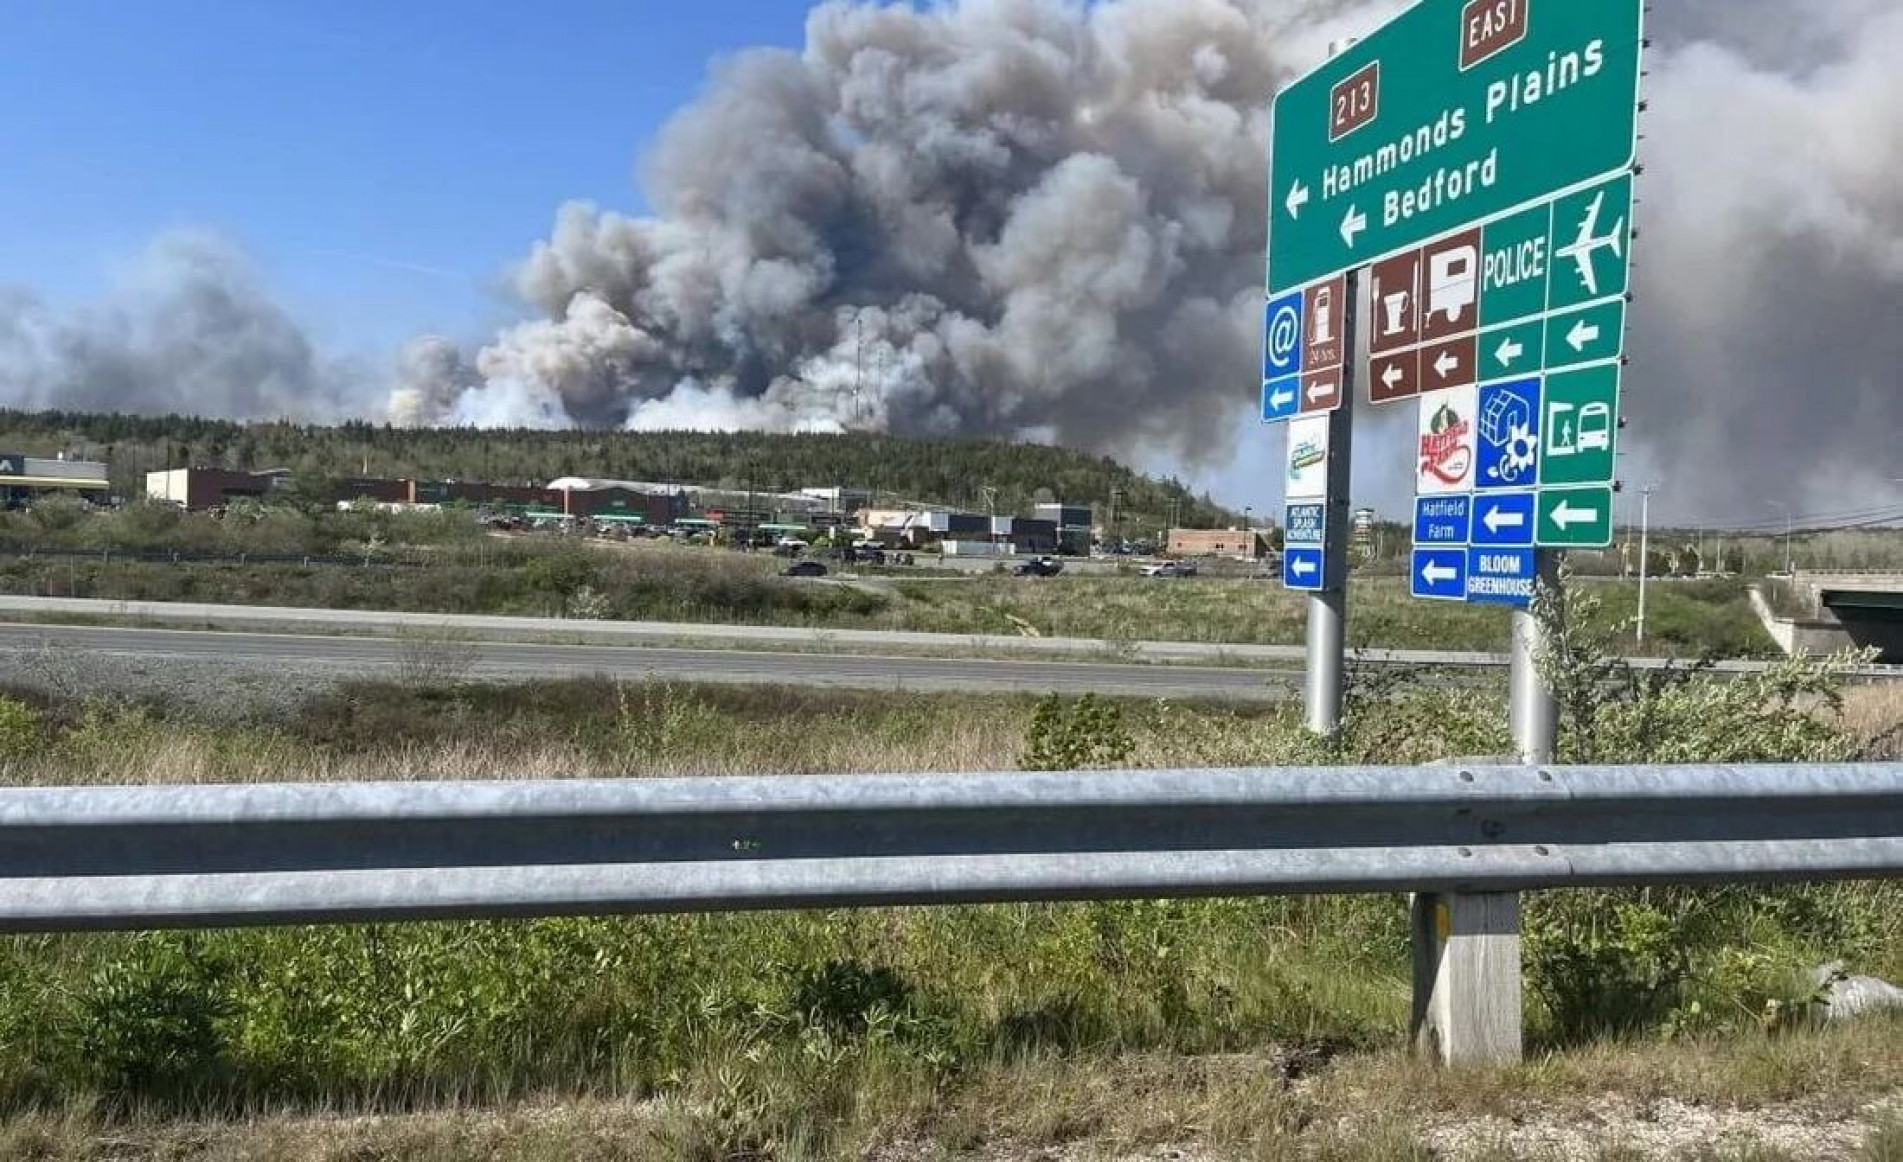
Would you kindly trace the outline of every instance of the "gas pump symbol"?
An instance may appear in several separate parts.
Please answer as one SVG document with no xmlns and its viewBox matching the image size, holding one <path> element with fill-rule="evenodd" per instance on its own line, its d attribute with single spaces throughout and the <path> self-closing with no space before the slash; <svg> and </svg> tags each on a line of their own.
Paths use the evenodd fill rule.
<svg viewBox="0 0 1903 1162">
<path fill-rule="evenodd" d="M 1317 346 L 1333 342 L 1332 325 L 1332 287 L 1322 287 L 1315 294 L 1313 330 L 1310 343 Z"/>
</svg>

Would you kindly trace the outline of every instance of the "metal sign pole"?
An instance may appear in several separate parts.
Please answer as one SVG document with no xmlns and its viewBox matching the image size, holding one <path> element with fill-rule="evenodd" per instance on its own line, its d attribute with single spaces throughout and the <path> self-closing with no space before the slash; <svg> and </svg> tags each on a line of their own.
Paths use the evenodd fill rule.
<svg viewBox="0 0 1903 1162">
<path fill-rule="evenodd" d="M 1326 586 L 1308 597 L 1306 706 L 1309 730 L 1330 738 L 1340 730 L 1346 681 L 1345 664 L 1347 575 L 1349 558 L 1354 406 L 1356 396 L 1359 329 L 1359 271 L 1347 274 L 1343 310 L 1343 378 L 1340 406 L 1329 417 L 1326 511 L 1323 557 Z"/>
<path fill-rule="evenodd" d="M 1512 615 L 1511 687 L 1511 718 L 1515 741 L 1522 762 L 1529 764 L 1551 763 L 1556 758 L 1558 707 L 1554 692 L 1539 671 L 1538 657 L 1552 646 L 1547 629 L 1531 610 L 1515 609 Z M 1534 560 L 1538 587 L 1558 590 L 1560 553 L 1541 549 Z"/>
<path fill-rule="evenodd" d="M 1329 738 L 1339 733 L 1345 690 L 1346 605 L 1350 493 L 1352 480 L 1352 431 L 1358 355 L 1359 271 L 1347 273 L 1343 307 L 1343 380 L 1340 406 L 1330 415 L 1323 552 L 1325 588 L 1309 595 L 1306 637 L 1306 708 L 1309 731 Z M 1343 38 L 1329 44 L 1331 59 L 1353 48 L 1356 38 Z"/>
</svg>

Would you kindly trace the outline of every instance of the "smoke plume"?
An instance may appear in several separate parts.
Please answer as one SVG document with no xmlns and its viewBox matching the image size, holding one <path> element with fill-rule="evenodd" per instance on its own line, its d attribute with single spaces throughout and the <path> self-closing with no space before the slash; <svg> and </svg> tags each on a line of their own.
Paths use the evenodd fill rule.
<svg viewBox="0 0 1903 1162">
<path fill-rule="evenodd" d="M 7 406 L 119 411 L 150 414 L 191 413 L 246 419 L 338 417 L 347 376 L 342 369 L 319 356 L 301 329 L 272 301 L 242 253 L 209 234 L 181 230 L 158 237 L 104 302 L 74 311 L 54 311 L 27 292 L 0 287 L 0 398 Z"/>
<path fill-rule="evenodd" d="M 1138 457 L 1264 507 L 1280 477 L 1281 440 L 1255 424 L 1269 96 L 1341 36 L 1363 32 L 1404 7 L 1402 0 L 957 0 L 926 6 L 828 0 L 811 11 L 801 51 L 749 51 L 716 68 L 704 92 L 660 133 L 642 167 L 650 217 L 570 203 L 511 275 L 527 318 L 473 351 L 431 336 L 404 350 L 392 376 L 353 377 L 315 349 L 233 248 L 198 233 L 161 237 L 119 290 L 90 308 L 62 311 L 0 286 L 0 403 L 320 420 L 370 412 L 398 423 L 891 432 L 1033 438 Z M 1763 523 L 1767 498 L 1814 511 L 1859 507 L 1903 466 L 1903 12 L 1893 0 L 1675 0 L 1655 13 L 1641 179 L 1626 481 L 1659 483 L 1670 515 Z M 1406 496 L 1406 420 L 1366 410 L 1360 461 L 1375 501 L 1396 512 Z M 362 403 L 366 377 L 384 403 Z"/>
<path fill-rule="evenodd" d="M 1253 493 L 1274 478 L 1279 445 L 1246 423 L 1256 386 L 1268 93 L 1322 57 L 1329 38 L 1370 27 L 1400 5 L 1223 0 L 969 0 L 924 10 L 831 0 L 811 13 L 804 52 L 752 52 L 727 65 L 661 135 L 643 175 L 656 214 L 642 220 L 572 203 L 516 273 L 516 290 L 546 318 L 506 333 L 479 356 L 485 384 L 426 417 L 611 425 L 1031 436 L 1190 468 L 1243 459 Z M 1663 480 L 1670 511 L 1751 519 L 1768 487 L 1816 509 L 1903 472 L 1902 328 L 1888 322 L 1903 300 L 1903 13 L 1885 0 L 1681 0 L 1655 17 L 1641 200 L 1628 477 Z M 1404 498 L 1400 426 L 1376 417 L 1365 454 L 1397 465 L 1378 474 L 1383 502 Z"/>
<path fill-rule="evenodd" d="M 705 94 L 663 130 L 644 167 L 650 219 L 572 203 L 515 274 L 515 290 L 544 317 L 504 333 L 476 357 L 484 384 L 457 397 L 411 389 L 402 415 L 435 423 L 489 417 L 632 428 L 876 429 L 928 435 L 1036 436 L 1093 449 L 1159 448 L 1192 461 L 1228 455 L 1257 355 L 1269 95 L 1347 26 L 1348 3 L 1217 0 L 1119 0 L 1089 7 L 1054 0 L 973 0 L 925 9 L 832 1 L 811 12 L 804 52 L 754 51 L 719 68 Z"/>
</svg>

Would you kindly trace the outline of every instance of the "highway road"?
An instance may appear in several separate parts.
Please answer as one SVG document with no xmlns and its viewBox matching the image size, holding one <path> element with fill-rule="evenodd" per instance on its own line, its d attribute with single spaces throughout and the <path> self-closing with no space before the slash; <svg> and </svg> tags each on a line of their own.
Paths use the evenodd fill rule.
<svg viewBox="0 0 1903 1162">
<path fill-rule="evenodd" d="M 1296 671 L 1080 662 L 880 656 L 612 645 L 570 645 L 477 641 L 442 644 L 392 638 L 40 625 L 0 625 L 0 675 L 16 675 L 28 659 L 49 650 L 183 667 L 220 665 L 311 675 L 394 678 L 431 664 L 467 663 L 467 677 L 503 681 L 599 675 L 632 679 L 880 690 L 1051 693 L 1185 700 L 1263 701 L 1285 697 L 1299 679 Z"/>
</svg>

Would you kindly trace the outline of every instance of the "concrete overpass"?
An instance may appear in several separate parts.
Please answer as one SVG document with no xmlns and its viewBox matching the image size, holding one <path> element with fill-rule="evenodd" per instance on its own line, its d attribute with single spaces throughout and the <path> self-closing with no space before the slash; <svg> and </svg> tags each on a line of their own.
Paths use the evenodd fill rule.
<svg viewBox="0 0 1903 1162">
<path fill-rule="evenodd" d="M 1801 572 L 1779 582 L 1775 598 L 1758 597 L 1759 611 L 1771 633 L 1788 652 L 1828 653 L 1847 648 L 1873 648 L 1879 651 L 1879 663 L 1903 663 L 1903 572 Z"/>
</svg>

